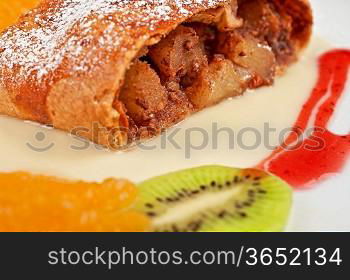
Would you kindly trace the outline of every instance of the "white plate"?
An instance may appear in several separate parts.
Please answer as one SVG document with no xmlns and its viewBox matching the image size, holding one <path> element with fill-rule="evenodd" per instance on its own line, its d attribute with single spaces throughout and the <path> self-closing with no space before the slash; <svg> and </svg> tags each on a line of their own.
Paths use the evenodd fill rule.
<svg viewBox="0 0 350 280">
<path fill-rule="evenodd" d="M 92 146 L 83 151 L 73 150 L 70 145 L 81 146 L 82 142 L 56 130 L 44 128 L 36 124 L 26 123 L 0 116 L 0 147 L 1 171 L 23 170 L 71 178 L 90 180 L 100 180 L 110 177 L 125 177 L 137 182 L 156 175 L 179 169 L 208 164 L 219 164 L 243 167 L 254 166 L 260 160 L 265 158 L 271 151 L 263 147 L 249 151 L 239 148 L 233 151 L 229 150 L 227 141 L 220 138 L 218 148 L 214 148 L 212 142 L 201 150 L 191 150 L 190 156 L 186 156 L 186 131 L 194 127 L 199 128 L 211 133 L 213 120 L 221 127 L 225 126 L 237 130 L 252 127 L 261 131 L 265 122 L 279 130 L 293 125 L 302 105 L 308 96 L 317 78 L 316 57 L 328 48 L 328 44 L 320 43 L 319 38 L 330 42 L 336 47 L 350 48 L 350 34 L 348 30 L 350 23 L 350 2 L 346 0 L 312 0 L 315 17 L 315 35 L 311 45 L 300 62 L 293 66 L 284 77 L 278 79 L 275 86 L 248 93 L 242 98 L 227 101 L 220 105 L 197 114 L 169 131 L 168 135 L 180 129 L 175 139 L 181 148 L 179 149 L 166 142 L 167 146 L 162 148 L 162 136 L 147 143 L 148 149 L 137 149 L 124 153 L 115 153 L 97 150 Z M 347 216 L 350 211 L 350 163 L 342 173 L 316 185 L 312 189 L 295 192 L 293 212 L 288 228 L 289 231 L 350 231 L 350 220 Z M 331 130 L 335 132 L 346 133 L 350 132 L 350 119 L 347 114 L 350 103 L 350 85 L 333 119 Z M 198 135 L 201 131 L 192 132 L 191 144 L 197 144 L 202 140 Z M 28 144 L 39 148 L 48 147 L 52 142 L 54 147 L 44 152 L 38 152 L 28 147 Z M 277 134 L 271 137 L 272 144 L 278 144 Z M 153 145 L 157 145 L 154 150 L 149 150 Z M 248 145 L 251 138 L 247 137 Z"/>
<path fill-rule="evenodd" d="M 325 181 L 320 183 L 312 189 L 307 191 L 296 192 L 293 215 L 288 229 L 292 231 L 350 231 L 350 219 L 347 214 L 350 213 L 350 164 L 348 163 L 343 172 Z M 327 40 L 332 43 L 335 47 L 344 48 L 350 48 L 350 34 L 348 31 L 350 24 L 349 10 L 350 12 L 350 1 L 346 0 L 328 1 L 330 0 L 311 0 L 314 11 L 315 19 L 315 35 Z M 350 120 L 349 116 L 350 100 L 350 85 L 348 83 L 346 92 L 334 118 L 330 128 L 333 132 L 346 133 L 350 133 Z"/>
</svg>

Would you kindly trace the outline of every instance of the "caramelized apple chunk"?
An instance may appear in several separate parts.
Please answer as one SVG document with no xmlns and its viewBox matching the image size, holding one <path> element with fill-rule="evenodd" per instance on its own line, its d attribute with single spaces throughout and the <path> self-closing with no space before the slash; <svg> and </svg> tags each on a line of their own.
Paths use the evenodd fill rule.
<svg viewBox="0 0 350 280">
<path fill-rule="evenodd" d="M 216 26 L 219 31 L 227 31 L 232 30 L 241 26 L 242 26 L 243 22 L 240 18 L 237 17 L 237 10 L 238 8 L 237 1 L 233 0 L 231 5 L 228 4 L 218 8 L 214 9 L 210 9 L 204 12 L 194 16 L 191 20 L 191 22 L 199 22 Z"/>
<path fill-rule="evenodd" d="M 203 49 L 208 60 L 210 60 L 213 54 L 215 47 L 217 34 L 217 30 L 213 27 L 209 25 L 201 23 L 191 23 L 191 28 L 193 28 L 199 38 L 200 43 L 202 48 Z"/>
<path fill-rule="evenodd" d="M 241 94 L 247 88 L 251 75 L 247 70 L 233 63 L 229 60 L 220 55 L 216 55 L 211 63 L 210 63 L 208 68 L 203 69 L 199 76 L 193 84 L 192 86 L 188 87 L 185 91 L 194 106 L 198 110 L 217 103 L 225 98 L 236 96 Z"/>
<path fill-rule="evenodd" d="M 273 6 L 266 0 L 245 0 L 239 5 L 238 14 L 244 21 L 243 27 L 248 31 L 255 35 L 256 37 L 268 35 L 270 33 L 274 33 L 279 32 L 280 26 L 280 22 L 279 15 L 273 11 Z"/>
<path fill-rule="evenodd" d="M 249 33 L 256 38 L 266 40 L 271 47 L 276 56 L 277 62 L 281 65 L 287 64 L 295 60 L 295 53 L 293 48 L 290 43 L 292 31 L 293 30 L 292 23 L 293 22 L 291 17 L 283 11 L 277 10 L 275 5 L 273 5 L 270 1 L 264 0 L 245 0 L 239 6 L 238 14 L 244 21 L 243 28 L 245 32 Z"/>
<path fill-rule="evenodd" d="M 208 62 L 198 36 L 193 28 L 184 26 L 180 26 L 173 31 L 157 45 L 151 47 L 149 51 L 149 56 L 158 68 L 161 74 L 162 80 L 175 80 L 183 77 L 187 75 L 194 76 L 198 73 L 203 66 L 207 65 Z"/>
<path fill-rule="evenodd" d="M 194 112 L 219 102 L 226 98 L 242 94 L 248 88 L 254 88 L 272 84 L 276 73 L 283 70 L 285 65 L 293 61 L 294 51 L 289 45 L 292 29 L 290 16 L 285 11 L 281 11 L 278 4 L 269 0 L 232 0 L 230 4 L 226 4 L 214 9 L 207 10 L 194 16 L 179 26 L 158 42 L 158 39 L 140 51 L 136 57 L 136 61 L 127 74 L 124 87 L 120 95 L 120 99 L 127 109 L 128 121 L 134 125 L 135 130 L 146 127 L 151 127 L 155 131 L 154 136 L 164 129 L 180 121 Z"/>
<path fill-rule="evenodd" d="M 124 104 L 127 110 L 128 115 L 136 122 L 141 122 L 152 118 L 152 115 L 165 108 L 167 101 L 167 92 L 164 86 L 162 86 L 159 76 L 151 67 L 148 63 L 136 60 L 127 73 L 124 85 L 119 97 L 119 98 Z"/>
<path fill-rule="evenodd" d="M 255 88 L 264 85 L 268 85 L 272 84 L 275 74 L 275 69 L 276 61 L 274 53 L 268 45 L 261 42 L 248 34 L 243 35 L 238 32 L 228 32 L 219 34 L 219 43 L 216 51 L 222 54 L 233 62 L 249 70 L 254 77 L 252 81 L 251 87 Z"/>
</svg>

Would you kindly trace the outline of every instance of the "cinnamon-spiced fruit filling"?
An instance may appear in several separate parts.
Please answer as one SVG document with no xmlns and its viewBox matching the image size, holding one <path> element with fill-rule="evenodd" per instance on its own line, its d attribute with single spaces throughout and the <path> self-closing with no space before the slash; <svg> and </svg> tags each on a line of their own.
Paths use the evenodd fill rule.
<svg viewBox="0 0 350 280">
<path fill-rule="evenodd" d="M 133 63 L 126 75 L 123 88 L 118 96 L 123 105 L 118 108 L 126 117 L 124 122 L 128 127 L 130 139 L 157 134 L 162 130 L 182 120 L 190 114 L 219 102 L 224 99 L 240 95 L 246 90 L 272 84 L 276 74 L 282 71 L 284 67 L 296 59 L 294 47 L 291 43 L 294 30 L 291 16 L 277 7 L 272 0 L 233 0 L 232 4 L 197 15 L 187 22 L 179 26 L 155 45 L 143 49 Z M 139 134 L 141 129 L 143 134 Z"/>
</svg>

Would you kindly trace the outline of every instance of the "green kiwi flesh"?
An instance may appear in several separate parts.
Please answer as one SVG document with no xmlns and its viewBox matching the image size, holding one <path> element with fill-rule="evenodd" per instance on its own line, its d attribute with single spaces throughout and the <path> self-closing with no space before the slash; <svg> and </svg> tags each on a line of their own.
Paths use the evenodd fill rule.
<svg viewBox="0 0 350 280">
<path fill-rule="evenodd" d="M 288 184 L 276 177 L 259 170 L 251 169 L 242 169 L 219 166 L 205 166 L 172 173 L 151 179 L 139 184 L 139 197 L 136 205 L 136 209 L 145 213 L 152 219 L 152 231 L 163 232 L 194 232 L 198 231 L 205 232 L 261 232 L 282 231 L 287 223 L 292 201 L 292 190 Z"/>
</svg>

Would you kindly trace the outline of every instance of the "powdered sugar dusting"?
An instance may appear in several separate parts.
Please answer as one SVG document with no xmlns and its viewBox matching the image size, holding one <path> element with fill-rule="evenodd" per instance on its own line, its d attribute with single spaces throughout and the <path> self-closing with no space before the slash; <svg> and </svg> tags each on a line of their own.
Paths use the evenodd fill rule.
<svg viewBox="0 0 350 280">
<path fill-rule="evenodd" d="M 161 24 L 174 22 L 176 20 L 188 18 L 197 10 L 214 7 L 228 1 L 222 0 L 45 0 L 38 8 L 30 12 L 21 19 L 21 23 L 10 28 L 0 36 L 0 82 L 5 72 L 10 72 L 13 79 L 17 82 L 25 82 L 31 79 L 38 82 L 64 65 L 66 71 L 74 73 L 85 71 L 104 60 L 109 53 L 120 52 L 125 48 L 124 41 L 137 36 L 143 36 L 157 30 Z M 144 32 L 146 27 L 149 32 Z"/>
</svg>

